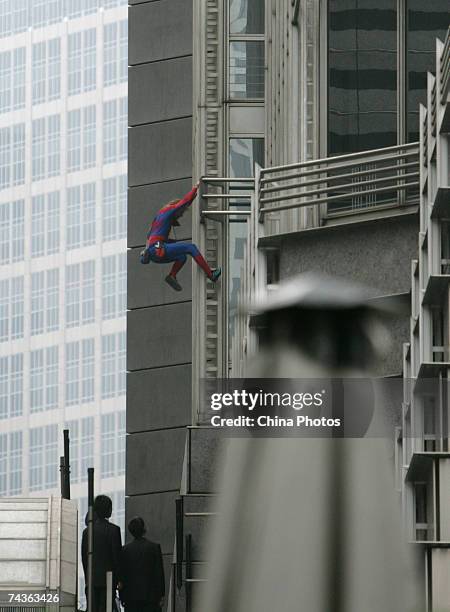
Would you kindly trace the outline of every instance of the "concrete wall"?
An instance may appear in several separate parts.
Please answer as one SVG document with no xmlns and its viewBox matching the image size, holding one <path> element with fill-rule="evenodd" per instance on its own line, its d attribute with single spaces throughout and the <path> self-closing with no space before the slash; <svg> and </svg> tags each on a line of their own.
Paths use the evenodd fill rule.
<svg viewBox="0 0 450 612">
<path fill-rule="evenodd" d="M 305 231 L 277 238 L 276 242 L 280 252 L 280 278 L 284 279 L 305 272 L 314 271 L 347 279 L 374 289 L 377 296 L 385 296 L 410 293 L 410 280 L 411 259 L 417 258 L 418 242 L 418 216 L 412 214 L 362 223 L 354 223 Z M 391 339 L 391 346 L 377 373 L 381 375 L 396 375 L 402 373 L 402 343 L 409 341 L 409 312 L 403 312 L 387 321 L 388 333 Z"/>
<path fill-rule="evenodd" d="M 167 569 L 173 550 L 175 518 L 175 498 L 180 486 L 186 427 L 190 423 L 191 395 L 191 267 L 190 261 L 179 276 L 184 291 L 176 293 L 163 282 L 170 266 L 150 264 L 144 267 L 139 261 L 139 252 L 144 244 L 148 227 L 156 212 L 167 201 L 183 195 L 191 188 L 192 156 L 192 3 L 188 0 L 162 0 L 143 2 L 129 1 L 129 90 L 128 227 L 128 270 L 127 413 L 126 521 L 138 514 L 144 517 L 150 538 L 161 543 Z M 191 217 L 186 213 L 175 238 L 191 238 Z"/>
</svg>

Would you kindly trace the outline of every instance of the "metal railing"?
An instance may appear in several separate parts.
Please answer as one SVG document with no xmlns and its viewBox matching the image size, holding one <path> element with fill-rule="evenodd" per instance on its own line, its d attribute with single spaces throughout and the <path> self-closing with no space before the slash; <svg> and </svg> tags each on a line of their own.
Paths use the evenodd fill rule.
<svg viewBox="0 0 450 612">
<path fill-rule="evenodd" d="M 250 210 L 237 208 L 242 205 L 242 199 L 247 204 L 251 197 L 254 189 L 254 178 L 208 177 L 203 177 L 201 180 L 200 194 L 201 208 L 201 219 L 210 218 L 217 220 L 221 217 L 234 216 L 239 216 L 246 217 L 250 216 Z M 225 208 L 219 209 L 213 207 L 210 203 L 216 204 L 220 201 L 225 201 Z M 232 189 L 235 184 L 235 190 Z"/>
<path fill-rule="evenodd" d="M 449 27 L 445 39 L 443 51 L 440 60 L 440 68 L 441 90 L 441 99 L 440 101 L 442 105 L 446 102 L 450 87 L 450 25 Z"/>
<path fill-rule="evenodd" d="M 265 214 L 308 206 L 326 204 L 329 211 L 363 209 L 374 206 L 399 204 L 412 200 L 418 200 L 419 174 L 419 143 L 411 143 L 402 145 L 309 161 L 283 166 L 262 169 L 258 196 L 260 216 Z"/>
</svg>

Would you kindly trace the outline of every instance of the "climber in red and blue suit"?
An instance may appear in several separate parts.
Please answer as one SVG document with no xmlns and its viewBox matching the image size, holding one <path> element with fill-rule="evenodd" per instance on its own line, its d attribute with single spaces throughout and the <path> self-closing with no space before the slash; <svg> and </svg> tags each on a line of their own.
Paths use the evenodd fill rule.
<svg viewBox="0 0 450 612">
<path fill-rule="evenodd" d="M 173 263 L 171 270 L 165 280 L 175 291 L 181 291 L 182 287 L 176 278 L 177 274 L 186 262 L 189 254 L 201 268 L 212 282 L 216 282 L 221 274 L 221 268 L 211 269 L 195 244 L 187 242 L 179 242 L 168 237 L 173 226 L 179 226 L 179 219 L 197 196 L 198 184 L 180 200 L 173 200 L 160 209 L 153 221 L 147 235 L 146 248 L 140 252 L 140 260 L 142 264 L 147 264 L 151 261 L 155 263 Z"/>
</svg>

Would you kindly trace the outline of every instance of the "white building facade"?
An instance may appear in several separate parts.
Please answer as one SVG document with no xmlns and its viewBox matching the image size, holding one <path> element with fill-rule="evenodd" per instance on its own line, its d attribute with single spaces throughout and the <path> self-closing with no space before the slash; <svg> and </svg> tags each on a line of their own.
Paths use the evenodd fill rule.
<svg viewBox="0 0 450 612">
<path fill-rule="evenodd" d="M 45 495 L 59 490 L 59 459 L 62 454 L 62 429 L 70 429 L 72 499 L 79 499 L 80 528 L 87 508 L 87 467 L 95 467 L 95 492 L 112 495 L 115 520 L 122 525 L 124 515 L 125 411 L 127 97 L 127 3 L 122 0 L 9 0 L 0 2 L 0 496 Z"/>
</svg>

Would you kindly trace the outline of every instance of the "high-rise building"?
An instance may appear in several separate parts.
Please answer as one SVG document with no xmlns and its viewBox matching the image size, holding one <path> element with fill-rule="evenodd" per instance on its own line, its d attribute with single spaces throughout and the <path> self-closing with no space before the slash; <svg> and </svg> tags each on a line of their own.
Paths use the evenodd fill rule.
<svg viewBox="0 0 450 612">
<path fill-rule="evenodd" d="M 245 359 L 255 351 L 256 339 L 251 319 L 238 316 L 239 307 L 258 290 L 301 272 L 315 271 L 343 277 L 374 288 L 374 297 L 381 302 L 410 305 L 411 261 L 418 258 L 419 209 L 423 186 L 420 182 L 419 105 L 427 105 L 427 72 L 436 73 L 436 38 L 445 39 L 449 21 L 448 1 L 346 0 L 158 0 L 130 4 L 129 57 L 130 106 L 129 121 L 128 227 L 127 436 L 126 515 L 142 514 L 147 521 L 149 536 L 162 544 L 170 590 L 170 607 L 191 606 L 192 591 L 204 577 L 205 550 L 203 539 L 219 432 L 202 426 L 200 380 L 242 375 Z M 140 266 L 139 257 L 152 216 L 162 204 L 185 193 L 202 176 L 201 192 L 176 237 L 194 239 L 211 264 L 224 267 L 221 282 L 212 286 L 196 267 L 178 274 L 184 291 L 175 294 L 164 282 L 165 266 Z M 390 321 L 391 348 L 375 374 L 400 378 L 404 368 L 404 344 L 410 341 L 410 316 L 403 311 Z M 448 311 L 441 308 L 436 355 L 448 355 Z M 404 496 L 412 517 L 415 500 Z M 444 442 L 439 452 L 448 454 L 448 430 Z M 445 254 L 448 234 L 444 228 L 441 240 Z M 399 404 L 397 418 L 401 429 L 402 408 Z"/>
<path fill-rule="evenodd" d="M 62 429 L 70 429 L 72 498 L 79 499 L 80 529 L 87 509 L 87 466 L 95 467 L 97 491 L 113 495 L 114 519 L 124 524 L 125 420 L 127 93 L 127 5 L 123 0 L 7 0 L 0 3 L 0 296 L 0 496 L 47 494 L 59 491 L 59 459 L 62 454 Z"/>
</svg>

